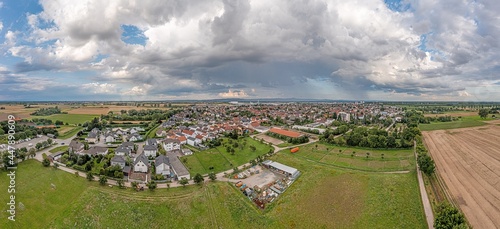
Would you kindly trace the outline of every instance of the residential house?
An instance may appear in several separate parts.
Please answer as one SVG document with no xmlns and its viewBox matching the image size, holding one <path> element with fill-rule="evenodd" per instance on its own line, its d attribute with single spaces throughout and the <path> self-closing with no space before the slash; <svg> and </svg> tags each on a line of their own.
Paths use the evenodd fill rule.
<svg viewBox="0 0 500 229">
<path fill-rule="evenodd" d="M 69 148 L 68 149 L 70 153 L 81 153 L 84 149 L 84 144 L 78 141 L 72 140 L 69 145 Z"/>
<path fill-rule="evenodd" d="M 111 166 L 119 165 L 122 169 L 126 166 L 126 161 L 124 157 L 124 156 L 119 155 L 115 155 L 111 160 L 110 163 L 111 161 Z"/>
<path fill-rule="evenodd" d="M 197 145 L 196 144 L 196 138 L 191 137 L 187 137 L 187 144 L 193 146 Z"/>
<path fill-rule="evenodd" d="M 140 141 L 142 140 L 142 136 L 140 134 L 134 133 L 130 135 L 128 139 L 130 139 L 128 140 L 132 142 L 136 141 Z"/>
<path fill-rule="evenodd" d="M 147 139 L 145 145 L 150 145 L 157 146 L 158 143 L 157 143 L 156 139 Z"/>
<path fill-rule="evenodd" d="M 158 150 L 157 146 L 153 145 L 144 145 L 144 155 L 147 157 L 156 157 L 156 152 L 157 154 Z"/>
<path fill-rule="evenodd" d="M 124 142 L 120 145 L 130 149 L 131 151 L 135 151 L 135 144 L 132 142 Z"/>
<path fill-rule="evenodd" d="M 91 147 L 87 150 L 82 151 L 80 154 L 87 154 L 91 156 L 104 155 L 106 155 L 108 152 L 108 148 L 104 147 L 95 146 Z"/>
<path fill-rule="evenodd" d="M 179 141 L 181 145 L 186 144 L 187 144 L 187 138 L 184 136 L 180 136 L 176 138 L 179 140 Z"/>
<path fill-rule="evenodd" d="M 99 137 L 98 133 L 93 132 L 89 132 L 89 133 L 86 139 L 85 140 L 89 143 L 94 143 L 92 144 L 98 143 L 99 139 Z"/>
<path fill-rule="evenodd" d="M 112 142 L 116 142 L 116 139 L 114 134 L 113 133 L 109 133 L 105 135 L 105 142 L 108 143 Z"/>
<path fill-rule="evenodd" d="M 167 152 L 170 151 L 175 150 L 179 150 L 180 148 L 181 143 L 180 142 L 178 139 L 168 138 L 166 138 L 163 142 L 163 147 Z"/>
<path fill-rule="evenodd" d="M 134 172 L 138 172 L 147 173 L 148 171 L 149 163 L 148 159 L 144 154 L 140 154 L 135 160 L 133 166 L 133 170 Z"/>
<path fill-rule="evenodd" d="M 132 151 L 131 149 L 125 146 L 121 145 L 115 150 L 115 155 L 126 156 L 130 155 Z"/>
<path fill-rule="evenodd" d="M 160 174 L 168 178 L 172 177 L 172 173 L 170 164 L 169 159 L 168 157 L 164 155 L 159 155 L 155 160 L 156 174 Z"/>
</svg>

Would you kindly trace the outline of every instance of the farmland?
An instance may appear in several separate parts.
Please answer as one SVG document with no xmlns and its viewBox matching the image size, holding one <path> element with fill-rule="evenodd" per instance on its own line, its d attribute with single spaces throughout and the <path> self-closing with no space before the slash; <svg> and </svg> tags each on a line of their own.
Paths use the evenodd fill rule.
<svg viewBox="0 0 500 229">
<path fill-rule="evenodd" d="M 476 228 L 496 228 L 500 227 L 500 209 L 497 207 L 500 206 L 500 185 L 499 181 L 500 173 L 500 143 L 498 139 L 500 136 L 500 127 L 496 125 L 482 126 L 484 127 L 467 128 L 452 130 L 443 130 L 423 132 L 424 141 L 436 163 L 437 172 L 446 185 L 453 200 L 462 209 L 471 225 Z"/>
<path fill-rule="evenodd" d="M 206 174 L 212 172 L 220 172 L 225 171 L 246 163 L 260 155 L 267 154 L 272 147 L 250 138 L 240 139 L 237 141 L 241 148 L 236 146 L 234 155 L 227 152 L 224 144 L 229 145 L 228 139 L 224 139 L 222 145 L 215 148 L 197 152 L 193 155 L 183 157 L 187 161 L 184 163 L 192 175 L 197 174 L 195 173 Z M 257 150 L 253 151 L 250 148 L 251 145 L 255 146 Z M 233 144 L 237 140 L 232 140 Z M 210 167 L 214 167 L 211 171 Z"/>
<path fill-rule="evenodd" d="M 52 120 L 54 123 L 57 119 L 65 123 L 72 124 L 81 124 L 87 121 L 91 121 L 91 120 L 96 117 L 100 117 L 97 115 L 77 114 L 54 114 L 56 115 L 44 116 L 33 116 L 30 118 L 42 118 Z"/>
<path fill-rule="evenodd" d="M 210 183 L 203 186 L 191 186 L 140 192 L 136 192 L 129 189 L 122 190 L 115 187 L 99 186 L 97 182 L 89 182 L 84 179 L 62 171 L 42 167 L 39 163 L 31 160 L 20 164 L 17 178 L 19 194 L 16 199 L 25 205 L 25 210 L 18 210 L 18 217 L 15 224 L 6 220 L 6 211 L 0 212 L 0 223 L 8 228 L 107 228 L 126 227 L 159 228 L 161 224 L 174 228 L 255 228 L 265 225 L 270 228 L 425 228 L 424 216 L 420 202 L 416 177 L 414 171 L 407 174 L 382 174 L 344 171 L 325 165 L 308 163 L 303 159 L 284 152 L 269 158 L 299 169 L 303 174 L 281 197 L 264 211 L 257 210 L 243 195 L 228 183 L 220 182 Z M 6 192 L 1 193 L 0 200 L 7 202 Z M 0 176 L 0 182 L 7 183 L 7 176 Z M 52 182 L 57 188 L 51 188 Z"/>
<path fill-rule="evenodd" d="M 419 127 L 421 131 L 443 130 L 450 129 L 463 128 L 481 126 L 486 125 L 486 123 L 482 121 L 491 120 L 493 120 L 490 118 L 486 119 L 482 119 L 478 116 L 477 115 L 473 116 L 465 116 L 456 121 L 446 122 L 433 122 L 429 124 L 420 124 Z"/>
<path fill-rule="evenodd" d="M 321 143 L 315 143 L 300 147 L 300 151 L 292 155 L 300 157 L 320 163 L 334 166 L 344 168 L 367 171 L 407 171 L 414 168 L 415 160 L 412 150 L 406 149 L 372 149 L 334 146 Z"/>
</svg>

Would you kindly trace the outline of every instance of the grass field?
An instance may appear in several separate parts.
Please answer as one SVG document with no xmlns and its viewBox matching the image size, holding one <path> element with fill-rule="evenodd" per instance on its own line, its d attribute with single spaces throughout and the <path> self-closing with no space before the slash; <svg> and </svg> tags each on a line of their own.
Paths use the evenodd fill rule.
<svg viewBox="0 0 500 229">
<path fill-rule="evenodd" d="M 420 124 L 419 127 L 421 131 L 443 130 L 448 129 L 464 128 L 471 127 L 482 126 L 487 124 L 482 121 L 486 121 L 493 120 L 491 117 L 484 119 L 480 118 L 480 117 L 476 115 L 474 116 L 467 116 L 463 117 L 456 121 L 448 122 L 433 122 L 429 124 Z"/>
<path fill-rule="evenodd" d="M 61 133 L 60 132 L 58 138 L 63 139 L 67 139 L 75 135 L 81 130 L 83 130 L 83 127 L 70 127 L 72 128 L 68 131 Z"/>
<path fill-rule="evenodd" d="M 261 228 L 263 224 L 267 228 L 425 228 L 426 226 L 420 200 L 415 172 L 404 174 L 383 174 L 346 171 L 316 163 L 309 163 L 304 159 L 285 152 L 275 155 L 271 159 L 299 169 L 302 173 L 301 177 L 281 196 L 264 211 L 257 210 L 247 198 L 228 183 L 216 182 L 201 186 L 188 186 L 184 188 L 158 189 L 154 191 L 135 192 L 129 189 L 122 190 L 115 187 L 99 186 L 97 182 L 88 182 L 83 178 L 58 170 L 42 167 L 40 163 L 32 160 L 21 163 L 18 168 L 16 200 L 24 204 L 25 210 L 18 210 L 16 222 L 7 222 L 6 204 L 1 208 L 0 221 L 2 228 L 162 228 L 166 225 L 170 228 Z M 8 199 L 7 192 L 1 192 L 0 201 L 6 203 Z M 8 176 L 1 175 L 0 183 L 7 183 Z M 51 184 L 55 185 L 57 189 L 51 189 Z"/>
<path fill-rule="evenodd" d="M 70 147 L 68 146 L 59 146 L 54 148 L 50 150 L 49 151 L 49 152 L 54 153 L 62 151 L 64 152 L 65 151 Z"/>
<path fill-rule="evenodd" d="M 223 145 L 212 149 L 196 152 L 192 155 L 184 157 L 187 161 L 186 166 L 192 175 L 197 173 L 204 174 L 211 172 L 220 172 L 225 171 L 246 163 L 260 155 L 266 154 L 272 147 L 250 138 L 245 138 L 243 139 L 238 139 L 238 144 L 242 145 L 245 140 L 247 144 L 241 149 L 237 147 L 234 155 L 232 155 L 226 151 L 224 144 L 228 142 L 228 138 L 223 140 Z M 249 145 L 252 145 L 256 147 L 255 151 L 250 150 Z M 210 171 L 209 167 L 214 167 L 214 169 Z"/>
<path fill-rule="evenodd" d="M 322 143 L 314 143 L 300 147 L 300 150 L 292 155 L 316 162 L 339 167 L 367 171 L 405 171 L 414 169 L 415 160 L 411 149 L 378 149 L 356 148 L 334 146 Z M 289 151 L 284 152 L 290 154 Z M 354 156 L 351 154 L 355 152 Z M 369 154 L 367 159 L 367 153 Z"/>
<path fill-rule="evenodd" d="M 54 114 L 56 115 L 44 116 L 31 116 L 31 118 L 42 118 L 52 120 L 54 123 L 57 119 L 65 123 L 72 124 L 81 124 L 87 121 L 91 121 L 91 120 L 96 117 L 100 117 L 98 115 L 80 114 Z"/>
</svg>

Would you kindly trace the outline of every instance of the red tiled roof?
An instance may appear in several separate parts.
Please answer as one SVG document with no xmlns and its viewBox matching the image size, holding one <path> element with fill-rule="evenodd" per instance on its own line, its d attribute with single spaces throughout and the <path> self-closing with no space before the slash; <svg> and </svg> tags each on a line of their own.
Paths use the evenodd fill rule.
<svg viewBox="0 0 500 229">
<path fill-rule="evenodd" d="M 273 128 L 270 129 L 270 132 L 285 136 L 293 138 L 296 138 L 302 136 L 302 134 L 298 133 L 299 132 L 285 130 L 273 127 Z"/>
</svg>

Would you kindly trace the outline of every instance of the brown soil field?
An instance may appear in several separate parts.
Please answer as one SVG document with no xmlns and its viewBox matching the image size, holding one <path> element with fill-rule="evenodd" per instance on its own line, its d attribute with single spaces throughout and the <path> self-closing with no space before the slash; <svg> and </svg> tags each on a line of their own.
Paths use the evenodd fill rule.
<svg viewBox="0 0 500 229">
<path fill-rule="evenodd" d="M 423 115 L 426 117 L 437 117 L 444 116 L 459 117 L 459 116 L 463 117 L 470 116 L 474 116 L 478 115 L 478 112 L 474 111 L 472 112 L 467 111 L 463 112 L 453 112 L 441 114 L 434 114 L 428 113 Z"/>
<path fill-rule="evenodd" d="M 285 142 L 279 139 L 275 138 L 274 138 L 264 134 L 261 134 L 254 137 L 259 140 L 262 139 L 266 142 L 269 142 L 275 145 L 278 145 L 283 143 Z"/>
<path fill-rule="evenodd" d="M 487 126 L 449 130 L 439 130 L 427 132 L 423 132 L 424 141 L 432 156 L 435 161 L 437 171 L 445 183 L 450 194 L 454 200 L 461 208 L 470 224 L 475 228 L 500 228 L 500 130 L 500 126 L 494 125 Z"/>
</svg>

